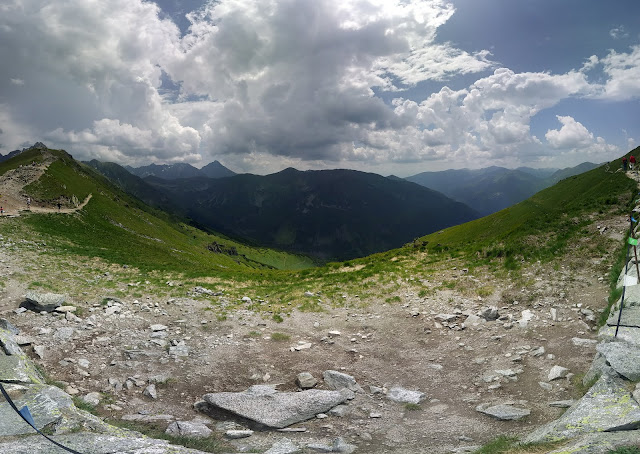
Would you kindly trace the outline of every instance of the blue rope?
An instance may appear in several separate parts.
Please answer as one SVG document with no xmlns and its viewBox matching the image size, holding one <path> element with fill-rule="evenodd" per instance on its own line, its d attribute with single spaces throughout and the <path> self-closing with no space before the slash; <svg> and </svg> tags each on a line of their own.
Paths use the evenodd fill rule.
<svg viewBox="0 0 640 454">
<path fill-rule="evenodd" d="M 2 394 L 6 400 L 15 412 L 19 414 L 22 419 L 28 424 L 38 433 L 55 445 L 73 454 L 82 454 L 82 453 L 67 447 L 57 442 L 46 435 L 39 430 L 36 426 L 32 416 L 26 404 L 22 409 L 19 410 L 6 391 L 1 382 L 8 383 L 12 383 L 6 381 L 0 380 L 0 390 Z"/>
</svg>

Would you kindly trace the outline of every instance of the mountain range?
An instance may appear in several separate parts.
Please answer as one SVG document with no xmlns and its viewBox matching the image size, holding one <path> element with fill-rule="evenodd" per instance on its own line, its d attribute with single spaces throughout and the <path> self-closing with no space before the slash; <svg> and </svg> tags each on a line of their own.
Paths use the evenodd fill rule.
<svg viewBox="0 0 640 454">
<path fill-rule="evenodd" d="M 374 174 L 348 170 L 300 171 L 290 168 L 274 174 L 265 176 L 246 174 L 220 179 L 203 178 L 169 179 L 148 176 L 143 181 L 156 191 L 156 197 L 171 203 L 181 215 L 189 218 L 198 225 L 251 243 L 309 255 L 325 260 L 348 259 L 362 256 L 400 246 L 421 235 L 477 218 L 479 214 L 462 203 L 456 202 L 437 192 L 406 181 L 396 181 Z M 153 193 L 147 188 L 139 195 L 143 187 L 139 181 L 136 186 L 120 186 L 141 198 Z M 161 200 L 154 201 L 146 198 L 152 205 L 160 206 Z"/>
<path fill-rule="evenodd" d="M 187 163 L 166 164 L 162 165 L 152 164 L 135 168 L 130 166 L 124 167 L 132 174 L 142 178 L 150 176 L 166 179 L 192 178 L 197 177 L 220 178 L 228 177 L 236 175 L 236 173 L 227 168 L 216 160 L 199 169 Z"/>
<path fill-rule="evenodd" d="M 541 190 L 551 186 L 561 180 L 587 171 L 599 166 L 596 164 L 586 162 L 577 166 L 563 169 L 534 169 L 523 167 L 516 169 L 508 169 L 494 166 L 476 170 L 463 169 L 434 172 L 425 172 L 405 178 L 407 180 L 440 192 L 455 200 L 462 202 L 474 208 L 484 216 L 501 210 L 524 200 L 530 197 Z"/>
</svg>

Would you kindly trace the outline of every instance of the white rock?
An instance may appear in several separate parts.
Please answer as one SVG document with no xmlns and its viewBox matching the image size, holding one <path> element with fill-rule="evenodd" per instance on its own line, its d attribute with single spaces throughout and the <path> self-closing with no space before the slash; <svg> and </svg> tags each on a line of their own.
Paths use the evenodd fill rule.
<svg viewBox="0 0 640 454">
<path fill-rule="evenodd" d="M 548 375 L 548 381 L 552 381 L 558 379 L 566 377 L 569 372 L 569 369 L 561 366 L 557 365 L 553 366 Z"/>
<path fill-rule="evenodd" d="M 168 329 L 169 328 L 165 325 L 159 324 L 154 324 L 150 326 L 151 331 L 155 332 L 160 331 L 164 331 Z"/>
<path fill-rule="evenodd" d="M 94 406 L 96 406 L 100 403 L 101 397 L 100 393 L 96 392 L 91 392 L 81 398 L 84 402 Z"/>
</svg>

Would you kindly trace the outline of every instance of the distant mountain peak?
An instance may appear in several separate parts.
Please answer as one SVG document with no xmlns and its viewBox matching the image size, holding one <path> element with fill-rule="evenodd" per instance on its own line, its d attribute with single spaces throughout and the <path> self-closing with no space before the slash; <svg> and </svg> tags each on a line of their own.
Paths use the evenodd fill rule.
<svg viewBox="0 0 640 454">
<path fill-rule="evenodd" d="M 229 177 L 237 174 L 226 167 L 217 160 L 214 161 L 201 168 L 200 171 L 206 176 L 210 178 L 220 178 Z"/>
</svg>

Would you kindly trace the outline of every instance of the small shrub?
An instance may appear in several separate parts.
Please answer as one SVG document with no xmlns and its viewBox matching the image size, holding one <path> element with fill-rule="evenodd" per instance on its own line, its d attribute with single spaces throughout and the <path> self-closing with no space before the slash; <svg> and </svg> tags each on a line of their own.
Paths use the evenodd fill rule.
<svg viewBox="0 0 640 454">
<path fill-rule="evenodd" d="M 411 403 L 406 403 L 404 406 L 405 410 L 410 411 L 417 411 L 421 409 L 420 405 L 419 404 Z"/>
<path fill-rule="evenodd" d="M 290 340 L 290 336 L 286 334 L 278 332 L 276 332 L 271 335 L 271 340 L 278 342 L 286 341 Z"/>
<path fill-rule="evenodd" d="M 495 288 L 493 286 L 487 285 L 477 289 L 477 292 L 478 296 L 485 298 L 490 296 L 495 292 Z"/>
<path fill-rule="evenodd" d="M 273 314 L 272 318 L 275 322 L 280 323 L 282 323 L 284 320 L 281 315 L 276 313 L 277 314 Z"/>
<path fill-rule="evenodd" d="M 95 406 L 86 402 L 80 398 L 78 397 L 73 397 L 73 401 L 76 407 L 80 409 L 88 412 L 92 414 L 97 415 L 97 410 Z"/>
</svg>

